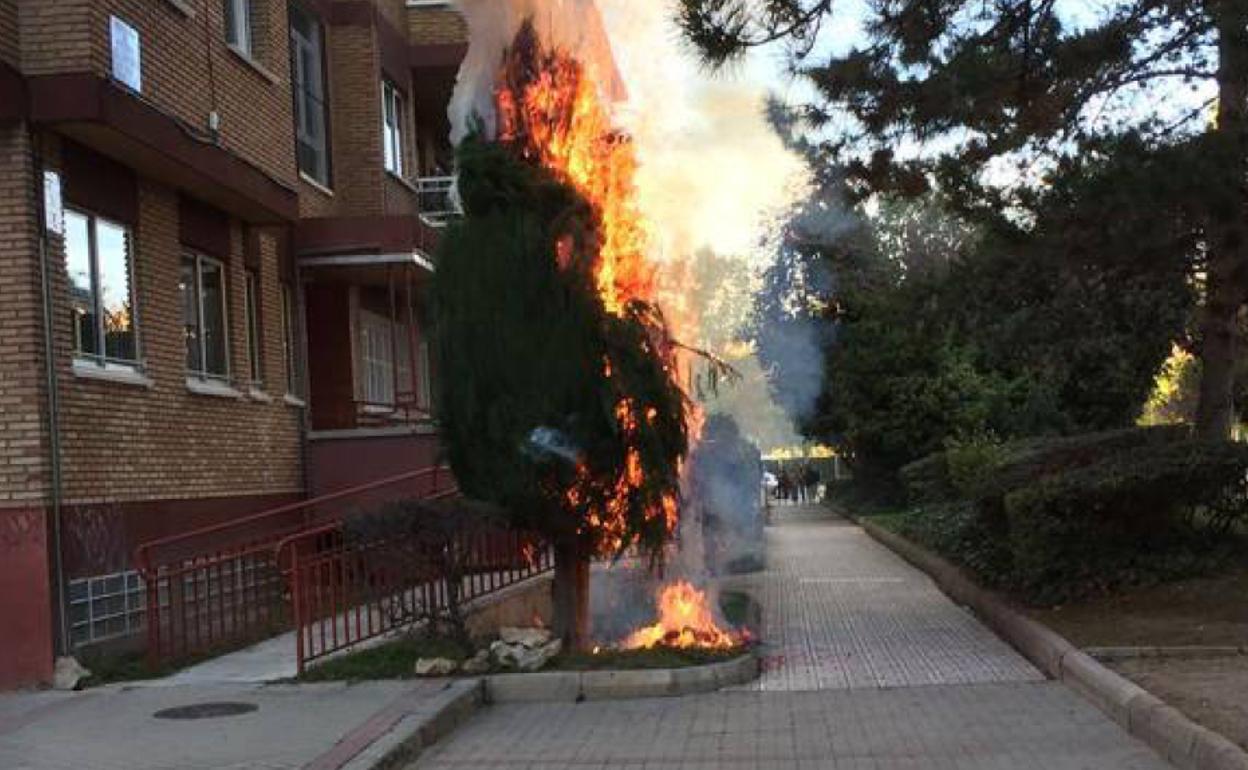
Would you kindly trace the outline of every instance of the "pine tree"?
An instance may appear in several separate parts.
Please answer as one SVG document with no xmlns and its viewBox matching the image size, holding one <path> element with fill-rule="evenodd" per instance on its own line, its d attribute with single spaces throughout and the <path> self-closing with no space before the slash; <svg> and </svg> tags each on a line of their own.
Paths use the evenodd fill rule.
<svg viewBox="0 0 1248 770">
<path fill-rule="evenodd" d="M 921 195 L 934 179 L 945 195 L 968 211 L 987 206 L 999 214 L 1013 202 L 983 185 L 983 170 L 1004 159 L 1027 162 L 1081 154 L 1083 146 L 1127 135 L 1163 153 L 1189 144 L 1193 161 L 1186 170 L 1199 184 L 1203 247 L 1191 273 L 1203 279 L 1203 312 L 1197 348 L 1203 366 L 1196 428 L 1205 437 L 1224 437 L 1234 420 L 1233 395 L 1241 313 L 1248 298 L 1248 0 L 1133 0 L 1104 4 L 1035 0 L 871 0 L 861 21 L 867 37 L 859 48 L 820 59 L 820 30 L 844 12 L 831 0 L 680 0 L 678 16 L 687 35 L 711 65 L 722 65 L 755 45 L 787 42 L 791 67 L 813 86 L 818 100 L 804 115 L 828 128 L 827 157 L 846 164 L 860 195 L 883 191 Z M 1204 103 L 1184 106 L 1180 94 L 1203 89 L 1212 96 Z M 927 151 L 907 156 L 897 149 L 918 146 Z"/>
<path fill-rule="evenodd" d="M 555 628 L 568 644 L 581 649 L 588 641 L 588 560 L 637 545 L 655 555 L 672 532 L 666 516 L 678 500 L 678 467 L 687 450 L 685 397 L 668 374 L 674 352 L 659 312 L 643 303 L 632 303 L 619 315 L 607 312 L 597 290 L 593 272 L 599 246 L 599 215 L 574 189 L 504 145 L 470 138 L 458 150 L 459 185 L 465 216 L 449 227 L 439 250 L 433 295 L 438 383 L 437 413 L 445 446 L 460 486 L 468 495 L 502 505 L 517 525 L 544 533 L 555 546 Z"/>
</svg>

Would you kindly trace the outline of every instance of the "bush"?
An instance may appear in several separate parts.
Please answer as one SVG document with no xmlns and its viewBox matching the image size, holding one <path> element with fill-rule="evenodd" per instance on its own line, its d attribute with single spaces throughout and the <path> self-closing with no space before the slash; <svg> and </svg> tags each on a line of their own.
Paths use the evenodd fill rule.
<svg viewBox="0 0 1248 770">
<path fill-rule="evenodd" d="M 899 527 L 919 541 L 975 571 L 984 583 L 1012 588 L 1031 601 L 1053 602 L 1122 584 L 1175 577 L 1209 567 L 1220 537 L 1248 521 L 1248 445 L 1193 440 L 1184 427 L 1165 426 L 997 444 L 989 438 L 957 443 L 902 470 L 912 509 L 899 521 Z"/>
<path fill-rule="evenodd" d="M 1011 491 L 1038 478 L 1095 463 L 1109 454 L 1143 446 L 1161 446 L 1184 438 L 1190 433 L 1184 426 L 1152 426 L 1052 438 L 1034 438 L 997 444 L 990 438 L 951 443 L 945 451 L 934 454 L 902 468 L 899 473 L 910 500 L 917 503 L 932 503 L 963 499 L 982 501 L 998 500 Z"/>
<path fill-rule="evenodd" d="M 1043 476 L 1008 493 L 1004 498 L 1013 573 L 1022 591 L 1034 597 L 1064 594 L 1082 583 L 1107 584 L 1135 579 L 1159 566 L 1162 573 L 1193 567 L 1170 562 L 1208 544 L 1208 535 L 1223 535 L 1248 517 L 1248 445 L 1187 439 L 1165 443 L 1147 443 L 1106 456 L 1101 461 Z"/>
<path fill-rule="evenodd" d="M 894 528 L 900 533 L 926 546 L 970 570 L 985 584 L 991 587 L 1009 586 L 1012 578 L 1012 565 L 1007 539 L 997 535 L 986 528 L 974 506 L 967 502 L 938 504 L 912 509 L 895 518 Z"/>
</svg>

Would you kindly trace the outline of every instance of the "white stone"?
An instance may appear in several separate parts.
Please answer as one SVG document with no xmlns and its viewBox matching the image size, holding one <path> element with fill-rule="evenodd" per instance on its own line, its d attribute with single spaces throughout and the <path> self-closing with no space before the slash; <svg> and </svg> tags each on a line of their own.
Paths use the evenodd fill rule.
<svg viewBox="0 0 1248 770">
<path fill-rule="evenodd" d="M 540 670 L 562 650 L 562 640 L 556 639 L 540 647 L 532 648 L 522 648 L 523 652 L 516 657 L 516 666 L 522 671 L 530 672 Z"/>
<path fill-rule="evenodd" d="M 502 627 L 500 631 L 500 638 L 505 643 L 533 648 L 545 645 L 551 641 L 552 635 L 550 630 L 543 628 Z"/>
<path fill-rule="evenodd" d="M 90 676 L 91 672 L 72 657 L 60 657 L 55 660 L 53 686 L 56 690 L 70 691 L 76 689 L 80 681 Z"/>
<path fill-rule="evenodd" d="M 467 674 L 482 674 L 487 672 L 491 669 L 490 650 L 481 650 L 464 663 L 461 670 Z"/>
<path fill-rule="evenodd" d="M 446 676 L 452 674 L 459 668 L 459 664 L 452 660 L 445 658 L 421 658 L 416 661 L 414 671 L 416 675 L 429 677 Z"/>
</svg>

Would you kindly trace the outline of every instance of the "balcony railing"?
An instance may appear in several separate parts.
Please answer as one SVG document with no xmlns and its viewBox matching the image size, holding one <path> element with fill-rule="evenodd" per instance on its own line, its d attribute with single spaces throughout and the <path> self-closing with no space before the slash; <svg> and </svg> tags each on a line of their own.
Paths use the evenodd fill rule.
<svg viewBox="0 0 1248 770">
<path fill-rule="evenodd" d="M 431 176 L 417 178 L 418 200 L 422 219 L 432 226 L 439 227 L 445 226 L 448 221 L 462 213 L 454 192 L 456 176 Z"/>
<path fill-rule="evenodd" d="M 356 401 L 356 428 L 370 428 L 400 426 L 431 425 L 433 421 L 433 416 L 429 408 L 421 404 L 414 395 L 400 394 L 393 403 Z"/>
</svg>

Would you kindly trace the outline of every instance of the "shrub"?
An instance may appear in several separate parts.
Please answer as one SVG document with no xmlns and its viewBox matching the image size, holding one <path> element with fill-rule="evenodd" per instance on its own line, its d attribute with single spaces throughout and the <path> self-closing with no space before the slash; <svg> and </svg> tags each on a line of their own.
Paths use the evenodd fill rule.
<svg viewBox="0 0 1248 770">
<path fill-rule="evenodd" d="M 1159 446 L 1185 438 L 1189 432 L 1184 426 L 1154 426 L 1143 428 L 1131 428 L 1054 438 L 1032 438 L 999 444 L 987 438 L 951 443 L 948 448 L 902 468 L 899 474 L 912 502 L 945 502 L 957 499 L 970 499 L 982 502 L 997 502 L 1012 490 L 1038 478 L 1095 463 L 1109 454 L 1142 446 Z"/>
<path fill-rule="evenodd" d="M 1248 516 L 1248 445 L 1187 439 L 1165 443 L 1148 442 L 1110 455 L 1097 462 L 1045 475 L 1004 495 L 1014 576 L 1022 590 L 1033 597 L 1064 594 L 1084 583 L 1110 583 L 1131 579 L 1159 564 L 1165 570 L 1177 567 L 1163 563 L 1199 546 L 1198 535 L 1222 535 Z"/>
</svg>

